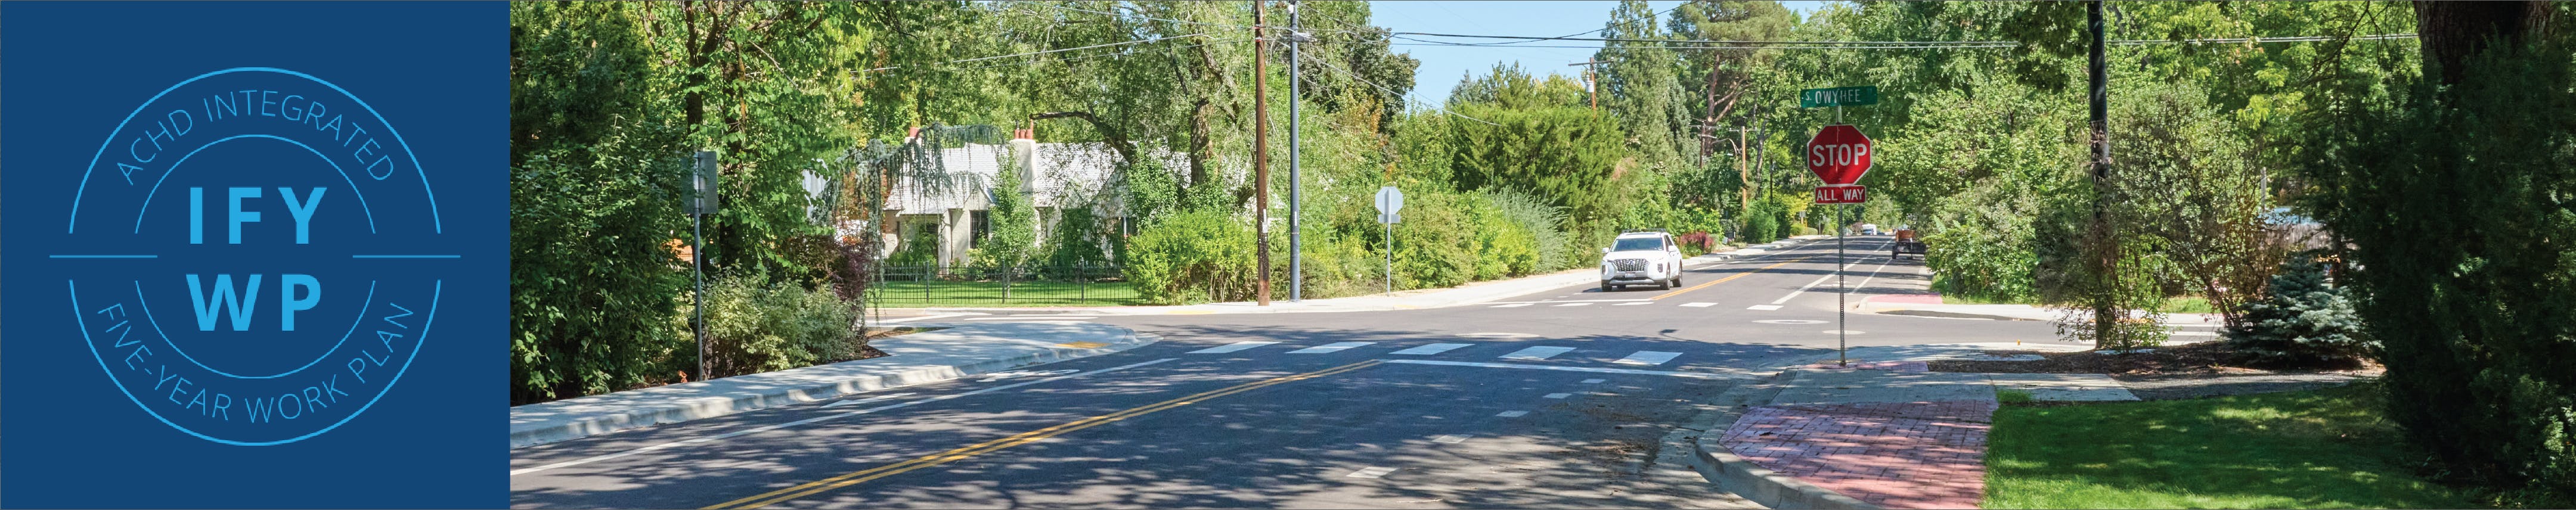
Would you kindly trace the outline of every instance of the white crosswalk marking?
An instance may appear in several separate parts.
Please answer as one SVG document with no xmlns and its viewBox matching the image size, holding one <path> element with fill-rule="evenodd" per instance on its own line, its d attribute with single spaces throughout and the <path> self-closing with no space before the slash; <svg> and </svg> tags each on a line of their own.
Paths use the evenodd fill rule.
<svg viewBox="0 0 2576 510">
<path fill-rule="evenodd" d="M 1198 354 L 1229 353 L 1280 343 L 1275 341 L 1245 341 L 1221 346 L 1208 348 L 1187 352 L 1187 354 Z"/>
<path fill-rule="evenodd" d="M 1618 303 L 1613 306 L 1622 306 L 1645 305 L 1649 305 L 1654 303 L 1650 302 L 1636 302 Z"/>
<path fill-rule="evenodd" d="M 1571 393 L 1551 393 L 1544 396 L 1544 398 L 1553 399 L 1565 399 L 1572 395 Z"/>
<path fill-rule="evenodd" d="M 1444 435 L 1433 438 L 1434 442 L 1449 444 L 1454 444 L 1461 443 L 1472 437 L 1468 435 L 1452 435 Z"/>
<path fill-rule="evenodd" d="M 1590 305 L 1593 303 L 1585 302 L 1579 302 L 1575 303 L 1568 303 L 1553 305 L 1559 307 L 1584 306 Z"/>
<path fill-rule="evenodd" d="M 1502 359 L 1527 360 L 1543 360 L 1575 349 L 1571 347 L 1545 346 L 1537 346 L 1523 349 L 1501 356 Z"/>
<path fill-rule="evenodd" d="M 1432 355 L 1456 349 L 1473 345 L 1464 343 L 1436 343 L 1395 351 L 1389 354 L 1396 355 Z"/>
<path fill-rule="evenodd" d="M 1708 307 L 1718 304 L 1713 302 L 1693 302 L 1679 305 L 1685 307 Z"/>
<path fill-rule="evenodd" d="M 1777 310 L 1783 307 L 1779 305 L 1753 305 L 1748 307 L 1748 309 L 1755 310 Z"/>
<path fill-rule="evenodd" d="M 1324 345 L 1289 351 L 1290 354 L 1299 354 L 1330 353 L 1373 344 L 1376 342 L 1339 342 Z"/>
<path fill-rule="evenodd" d="M 1348 475 L 1349 477 L 1366 478 L 1378 478 L 1396 471 L 1396 468 L 1390 467 L 1370 467 L 1359 470 Z"/>
<path fill-rule="evenodd" d="M 1531 303 L 1514 303 L 1512 304 L 1506 304 L 1493 306 L 1492 308 L 1510 308 L 1531 306 Z"/>
<path fill-rule="evenodd" d="M 1625 358 L 1614 361 L 1614 363 L 1649 366 L 1658 365 L 1668 362 L 1682 353 L 1675 352 L 1649 351 L 1639 351 Z"/>
<path fill-rule="evenodd" d="M 1529 411 L 1517 410 L 1510 411 L 1505 411 L 1497 414 L 1496 417 L 1518 417 L 1527 415 Z"/>
</svg>

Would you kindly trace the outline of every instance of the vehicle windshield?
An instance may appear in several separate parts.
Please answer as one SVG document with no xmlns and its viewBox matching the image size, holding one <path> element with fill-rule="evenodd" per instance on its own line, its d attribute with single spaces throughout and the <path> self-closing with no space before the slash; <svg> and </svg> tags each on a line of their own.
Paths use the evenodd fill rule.
<svg viewBox="0 0 2576 510">
<path fill-rule="evenodd" d="M 1664 247 L 1661 238 L 1657 237 L 1619 238 L 1614 242 L 1613 251 L 1643 251 L 1660 250 Z"/>
</svg>

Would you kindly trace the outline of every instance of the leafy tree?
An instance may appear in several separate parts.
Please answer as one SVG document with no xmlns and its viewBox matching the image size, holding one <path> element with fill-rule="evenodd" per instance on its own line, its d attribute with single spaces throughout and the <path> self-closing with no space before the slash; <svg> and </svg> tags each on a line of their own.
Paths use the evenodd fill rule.
<svg viewBox="0 0 2576 510">
<path fill-rule="evenodd" d="M 687 344 L 667 326 L 690 275 L 670 244 L 687 230 L 680 202 L 686 189 L 683 135 L 669 115 L 671 103 L 659 90 L 670 78 L 646 45 L 639 4 L 621 3 L 513 3 L 512 9 L 511 79 L 511 401 L 515 404 L 605 392 L 684 377 L 671 354 Z"/>
</svg>

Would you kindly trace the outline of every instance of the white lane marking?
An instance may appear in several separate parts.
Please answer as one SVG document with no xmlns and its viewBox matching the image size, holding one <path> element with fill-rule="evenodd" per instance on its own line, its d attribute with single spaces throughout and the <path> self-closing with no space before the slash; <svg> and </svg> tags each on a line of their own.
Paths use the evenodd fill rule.
<svg viewBox="0 0 2576 510">
<path fill-rule="evenodd" d="M 1529 360 L 1543 360 L 1575 349 L 1571 347 L 1545 346 L 1537 346 L 1523 349 L 1501 356 L 1502 359 Z"/>
<path fill-rule="evenodd" d="M 1613 363 L 1649 366 L 1659 365 L 1670 361 L 1682 353 L 1675 352 L 1650 351 L 1640 351 L 1621 359 Z"/>
<path fill-rule="evenodd" d="M 1231 344 L 1186 352 L 1186 354 L 1198 354 L 1229 353 L 1280 343 L 1276 341 L 1244 341 Z"/>
<path fill-rule="evenodd" d="M 937 315 L 930 315 L 877 321 L 881 324 L 890 323 L 895 323 L 933 319 L 962 316 L 968 314 L 941 314 Z"/>
<path fill-rule="evenodd" d="M 1079 370 L 1065 369 L 1067 370 L 1027 371 L 1010 371 L 984 374 L 985 378 L 979 379 L 979 382 L 992 382 L 1010 378 L 1030 376 L 1050 376 L 1061 375 L 1079 372 Z"/>
<path fill-rule="evenodd" d="M 1506 303 L 1519 304 L 1542 304 L 1573 303 L 1577 302 L 1588 303 L 1620 302 L 1643 301 L 1651 301 L 1654 299 L 1648 298 L 1632 298 L 1630 299 L 1597 299 L 1575 300 L 1553 300 L 1531 301 L 1514 301 L 1510 302 L 1502 301 L 1496 301 L 1486 302 L 1486 304 L 1502 304 Z"/>
<path fill-rule="evenodd" d="M 1336 352 L 1362 346 L 1371 345 L 1376 342 L 1339 342 L 1335 343 L 1289 351 L 1289 354 L 1307 354 Z"/>
<path fill-rule="evenodd" d="M 1817 279 L 1800 287 L 1794 291 L 1769 304 L 1778 305 L 1796 297 L 1829 279 L 1834 278 L 1842 268 L 1837 268 L 1835 272 L 1829 273 L 1821 276 Z M 1845 266 L 1843 268 L 1847 268 L 1850 266 Z"/>
<path fill-rule="evenodd" d="M 1566 303 L 1553 305 L 1553 306 L 1560 307 L 1587 306 L 1593 304 L 1589 302 L 1575 302 L 1571 303 Z"/>
<path fill-rule="evenodd" d="M 1564 399 L 1569 397 L 1572 393 L 1551 393 L 1544 396 L 1544 398 L 1555 399 Z"/>
<path fill-rule="evenodd" d="M 1005 314 L 1005 317 L 966 317 L 966 319 L 1100 319 L 1100 317 L 1090 317 L 1090 314 Z"/>
<path fill-rule="evenodd" d="M 1432 355 L 1472 345 L 1463 343 L 1436 343 L 1400 350 L 1389 353 L 1395 355 Z"/>
<path fill-rule="evenodd" d="M 1747 308 L 1751 310 L 1778 310 L 1782 308 L 1780 305 L 1754 305 Z"/>
<path fill-rule="evenodd" d="M 658 444 L 620 452 L 511 471 L 511 476 L 619 458 L 659 449 L 718 440 L 791 427 L 838 418 L 878 412 L 927 403 L 988 393 L 1049 382 L 1081 377 L 1178 360 L 1180 358 L 1165 358 L 1091 371 L 1028 381 L 972 391 L 903 402 L 730 432 L 716 435 Z"/>
<path fill-rule="evenodd" d="M 1718 303 L 1710 302 L 1695 302 L 1691 303 L 1686 303 L 1679 306 L 1684 307 L 1708 307 L 1716 305 Z"/>
<path fill-rule="evenodd" d="M 1868 276 L 1854 288 L 1867 288 L 1868 284 L 1873 281 L 1877 274 L 1881 272 L 1890 263 L 1882 263 L 1873 269 Z"/>
<path fill-rule="evenodd" d="M 1496 417 L 1518 417 L 1527 415 L 1529 411 L 1519 410 L 1514 410 L 1510 411 L 1505 411 L 1497 414 Z"/>
<path fill-rule="evenodd" d="M 1467 362 L 1428 360 L 1409 360 L 1378 360 L 1387 363 L 1455 366 L 1549 370 L 1598 373 L 1645 375 L 1655 375 L 1707 379 L 1753 379 L 1754 375 L 1699 372 L 1683 372 L 1630 369 L 1533 365 L 1501 363 Z"/>
<path fill-rule="evenodd" d="M 915 392 L 905 392 L 859 399 L 844 399 L 822 405 L 823 408 L 827 408 L 893 399 L 918 394 Z"/>
<path fill-rule="evenodd" d="M 1530 306 L 1532 303 L 1513 303 L 1511 304 L 1504 304 L 1491 307 L 1492 308 L 1513 308 Z"/>
<path fill-rule="evenodd" d="M 1772 305 L 1780 305 L 1808 291 L 1829 279 L 1834 278 L 1853 267 L 1864 262 L 1856 261 L 1839 266 L 1832 271 L 1782 297 L 1770 303 Z M 1880 266 L 1883 268 L 1885 264 Z"/>
<path fill-rule="evenodd" d="M 1396 468 L 1388 467 L 1369 467 L 1350 473 L 1347 477 L 1364 478 L 1380 478 L 1385 475 L 1396 471 Z"/>
<path fill-rule="evenodd" d="M 1644 305 L 1649 305 L 1654 304 L 1651 302 L 1629 302 L 1625 303 L 1617 303 L 1612 306 L 1621 306 Z"/>
<path fill-rule="evenodd" d="M 1444 435 L 1433 438 L 1432 441 L 1439 443 L 1450 444 L 1461 443 L 1471 437 L 1468 435 L 1456 435 Z"/>
<path fill-rule="evenodd" d="M 1606 379 L 1596 378 L 1591 379 L 1586 379 L 1580 382 L 1582 383 L 1587 384 L 1601 383 L 1606 381 Z"/>
</svg>

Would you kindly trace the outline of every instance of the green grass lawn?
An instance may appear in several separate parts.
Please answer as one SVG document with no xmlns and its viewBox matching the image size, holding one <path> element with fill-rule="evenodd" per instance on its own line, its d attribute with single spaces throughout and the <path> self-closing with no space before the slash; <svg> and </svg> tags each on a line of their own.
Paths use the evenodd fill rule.
<svg viewBox="0 0 2576 510">
<path fill-rule="evenodd" d="M 1004 285 L 999 282 L 947 281 L 918 282 L 906 281 L 887 281 L 874 294 L 875 306 L 895 308 L 948 307 L 1033 307 L 1056 306 L 1122 306 L 1143 304 L 1134 289 L 1125 282 L 1098 282 L 1086 284 L 1063 282 L 1012 282 L 1007 300 L 1003 296 Z"/>
<path fill-rule="evenodd" d="M 2372 382 L 2330 389 L 2207 399 L 2035 407 L 2007 406 L 1998 411 L 1989 440 L 1986 508 L 2465 508 L 2481 506 L 2462 492 L 2421 479 L 2405 466 L 2409 458 L 2394 425 L 2378 416 L 2379 395 Z"/>
</svg>

